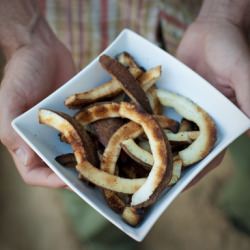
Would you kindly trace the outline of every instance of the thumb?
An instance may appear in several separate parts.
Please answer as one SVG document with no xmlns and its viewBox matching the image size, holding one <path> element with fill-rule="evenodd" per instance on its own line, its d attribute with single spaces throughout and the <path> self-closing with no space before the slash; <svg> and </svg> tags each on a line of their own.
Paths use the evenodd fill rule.
<svg viewBox="0 0 250 250">
<path fill-rule="evenodd" d="M 26 97 L 22 89 L 24 85 L 16 82 L 23 82 L 18 78 L 19 76 L 10 62 L 7 66 L 5 72 L 3 80 L 1 84 L 0 93 L 0 138 L 1 142 L 5 145 L 11 154 L 15 162 L 17 168 L 24 181 L 29 184 L 58 187 L 64 186 L 64 183 L 49 169 L 46 166 L 36 155 L 29 147 L 17 134 L 13 129 L 11 125 L 12 120 L 16 117 L 22 113 L 27 110 L 28 106 L 26 102 Z"/>
<path fill-rule="evenodd" d="M 13 157 L 19 170 L 22 165 L 26 166 L 32 158 L 33 153 L 31 150 L 17 134 L 13 129 L 11 125 L 12 120 L 19 115 L 24 112 L 27 108 L 25 97 L 21 90 L 18 87 L 18 85 L 13 83 L 13 81 L 19 81 L 14 75 L 13 69 L 11 65 L 7 65 L 6 68 L 3 80 L 1 84 L 0 95 L 0 138 L 1 142 L 5 145 Z"/>
<path fill-rule="evenodd" d="M 12 156 L 16 165 L 17 169 L 25 183 L 32 185 L 35 185 L 51 187 L 64 187 L 65 185 L 42 161 L 29 147 L 18 135 L 11 126 L 11 123 L 14 118 L 26 110 L 25 100 L 23 96 L 15 89 L 10 89 L 5 85 L 1 88 L 0 95 L 0 138 L 1 142 L 5 145 Z"/>
<path fill-rule="evenodd" d="M 235 92 L 237 103 L 240 109 L 250 118 L 250 55 L 247 57 L 242 57 L 242 60 L 237 67 L 232 77 L 232 85 Z M 248 136 L 250 136 L 250 128 L 247 133 Z"/>
<path fill-rule="evenodd" d="M 232 77 L 232 84 L 235 91 L 236 98 L 239 106 L 242 111 L 249 117 L 250 117 L 250 58 L 249 56 L 249 61 L 245 60 L 245 64 L 243 61 L 241 65 L 237 66 L 235 73 Z"/>
<path fill-rule="evenodd" d="M 14 87 L 11 83 L 12 81 L 16 81 L 15 77 L 13 77 L 14 73 L 11 66 L 10 68 L 7 64 L 3 80 L 1 84 L 0 95 L 0 139 L 3 144 L 12 152 L 16 151 L 18 149 L 17 145 L 21 144 L 21 139 L 14 131 L 11 126 L 11 121 L 20 114 L 24 112 L 26 108 L 25 98 L 22 93 L 17 86 Z"/>
</svg>

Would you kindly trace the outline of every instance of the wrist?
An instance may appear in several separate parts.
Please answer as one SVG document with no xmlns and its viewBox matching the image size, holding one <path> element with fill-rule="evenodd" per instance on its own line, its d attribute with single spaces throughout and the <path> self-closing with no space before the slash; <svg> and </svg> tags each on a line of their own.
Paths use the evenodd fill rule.
<svg viewBox="0 0 250 250">
<path fill-rule="evenodd" d="M 204 21 L 213 22 L 222 21 L 226 21 L 238 26 L 239 27 L 244 29 L 245 27 L 249 25 L 250 17 L 249 19 L 250 5 L 250 0 L 240 0 L 242 1 L 236 0 L 204 0 L 204 1 L 199 14 L 197 18 L 198 21 Z"/>
</svg>

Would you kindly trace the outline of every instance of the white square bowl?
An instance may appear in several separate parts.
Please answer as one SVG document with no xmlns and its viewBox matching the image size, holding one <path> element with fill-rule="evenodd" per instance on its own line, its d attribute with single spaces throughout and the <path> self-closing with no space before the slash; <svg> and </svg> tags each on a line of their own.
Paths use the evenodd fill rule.
<svg viewBox="0 0 250 250">
<path fill-rule="evenodd" d="M 103 70 L 98 61 L 99 56 L 69 81 L 45 99 L 29 110 L 15 119 L 12 123 L 15 130 L 55 173 L 76 193 L 85 201 L 120 229 L 134 239 L 141 242 L 157 220 L 164 211 L 176 197 L 205 166 L 234 140 L 248 129 L 250 128 L 250 121 L 241 111 L 205 80 L 175 58 L 132 31 L 125 29 L 120 34 L 103 53 L 114 56 L 124 51 L 129 52 L 141 66 L 147 69 L 154 67 L 157 65 L 162 65 L 162 75 L 157 84 L 159 88 L 167 89 L 171 91 L 176 92 L 189 98 L 206 110 L 216 122 L 218 133 L 218 138 L 215 147 L 207 157 L 184 172 L 177 184 L 165 192 L 154 206 L 149 210 L 142 223 L 136 227 L 131 227 L 124 222 L 119 215 L 112 211 L 106 204 L 99 190 L 91 188 L 80 181 L 77 177 L 76 172 L 63 167 L 55 161 L 55 156 L 65 153 L 71 152 L 71 147 L 59 141 L 57 131 L 38 123 L 38 110 L 41 108 L 47 108 L 68 113 L 71 115 L 76 112 L 68 109 L 64 105 L 65 98 L 72 94 L 88 90 L 103 83 L 111 77 Z"/>
</svg>

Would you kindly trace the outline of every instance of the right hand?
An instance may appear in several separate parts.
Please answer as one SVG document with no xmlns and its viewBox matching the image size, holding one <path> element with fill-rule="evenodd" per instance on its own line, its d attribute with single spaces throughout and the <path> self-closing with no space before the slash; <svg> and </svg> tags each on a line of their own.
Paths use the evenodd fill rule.
<svg viewBox="0 0 250 250">
<path fill-rule="evenodd" d="M 177 52 L 178 58 L 206 79 L 235 104 L 250 118 L 250 51 L 247 39 L 247 35 L 245 29 L 239 25 L 237 25 L 228 18 L 212 16 L 213 17 L 198 17 L 195 22 L 193 22 L 187 30 L 181 42 Z M 248 131 L 248 135 L 250 136 L 250 131 Z"/>
<path fill-rule="evenodd" d="M 24 181 L 28 184 L 50 187 L 64 187 L 65 185 L 45 164 L 14 131 L 11 125 L 12 120 L 36 104 L 55 90 L 73 76 L 75 70 L 72 58 L 70 53 L 66 48 L 55 36 L 50 29 L 44 19 L 35 32 L 32 34 L 30 43 L 21 47 L 12 53 L 5 68 L 4 75 L 0 88 L 0 140 L 7 148 L 14 160 L 17 168 Z"/>
</svg>

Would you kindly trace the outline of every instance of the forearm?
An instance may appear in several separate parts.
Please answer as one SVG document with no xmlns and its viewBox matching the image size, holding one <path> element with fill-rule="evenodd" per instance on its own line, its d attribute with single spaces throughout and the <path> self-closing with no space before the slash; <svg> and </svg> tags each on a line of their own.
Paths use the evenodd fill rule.
<svg viewBox="0 0 250 250">
<path fill-rule="evenodd" d="M 42 17 L 39 7 L 38 2 L 34 0 L 1 0 L 0 3 L 0 47 L 3 51 L 6 57 L 9 58 L 13 53 L 15 51 L 21 47 L 30 44 L 33 38 L 35 33 L 39 32 L 43 34 L 43 37 L 50 36 L 52 32 L 49 30 L 48 26 Z"/>
<path fill-rule="evenodd" d="M 234 24 L 239 26 L 241 27 L 245 27 L 249 25 L 250 21 L 250 0 L 204 0 L 203 3 L 202 7 L 198 16 L 199 21 L 200 20 L 204 20 L 202 19 L 213 21 L 213 19 L 226 19 Z"/>
</svg>

